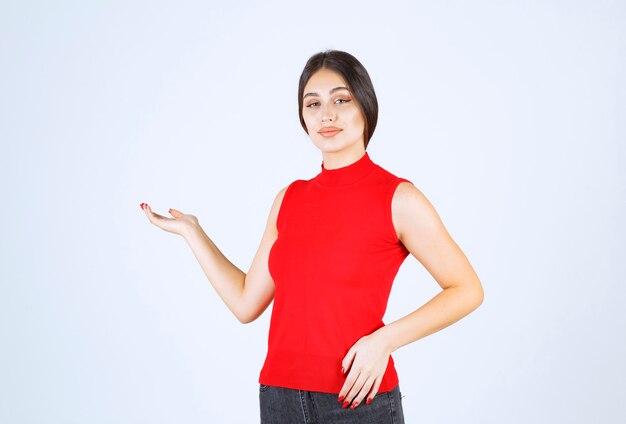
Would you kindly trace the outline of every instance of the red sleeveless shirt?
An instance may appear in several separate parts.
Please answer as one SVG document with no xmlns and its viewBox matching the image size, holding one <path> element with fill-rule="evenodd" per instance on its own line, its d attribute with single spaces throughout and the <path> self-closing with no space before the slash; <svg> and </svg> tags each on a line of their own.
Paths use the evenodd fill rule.
<svg viewBox="0 0 626 424">
<path fill-rule="evenodd" d="M 400 266 L 409 253 L 397 237 L 391 218 L 391 200 L 398 183 L 408 180 L 394 175 L 373 162 L 367 152 L 359 160 L 344 167 L 328 170 L 321 163 L 321 173 L 309 180 L 295 180 L 287 187 L 277 218 L 278 237 L 270 250 L 268 264 L 275 288 L 268 340 L 268 351 L 258 380 L 260 384 L 339 394 L 347 376 L 341 374 L 342 360 L 355 342 L 385 325 L 382 320 L 385 313 L 392 284 Z M 378 392 L 387 392 L 400 382 L 391 355 Z"/>
</svg>

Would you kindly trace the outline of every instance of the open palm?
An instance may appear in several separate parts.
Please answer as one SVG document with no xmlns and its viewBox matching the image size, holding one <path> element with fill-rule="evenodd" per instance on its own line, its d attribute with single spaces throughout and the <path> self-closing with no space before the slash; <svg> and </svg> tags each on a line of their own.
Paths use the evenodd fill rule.
<svg viewBox="0 0 626 424">
<path fill-rule="evenodd" d="M 186 214 L 174 209 L 169 209 L 169 213 L 174 217 L 170 218 L 153 212 L 150 206 L 145 203 L 141 203 L 141 207 L 144 211 L 150 222 L 156 226 L 168 232 L 184 236 L 187 231 L 193 227 L 199 225 L 198 220 L 195 215 Z"/>
</svg>

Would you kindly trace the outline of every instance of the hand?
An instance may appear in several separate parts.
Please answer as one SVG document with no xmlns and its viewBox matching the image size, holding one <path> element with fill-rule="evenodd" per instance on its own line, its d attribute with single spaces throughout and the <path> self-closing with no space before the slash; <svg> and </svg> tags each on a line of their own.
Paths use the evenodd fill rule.
<svg viewBox="0 0 626 424">
<path fill-rule="evenodd" d="M 140 205 L 151 223 L 160 228 L 166 231 L 183 236 L 189 233 L 190 230 L 199 225 L 197 218 L 193 215 L 186 214 L 174 209 L 169 209 L 169 212 L 174 218 L 167 217 L 154 213 L 149 205 L 145 203 L 141 203 Z"/>
<path fill-rule="evenodd" d="M 357 407 L 366 396 L 369 401 L 374 398 L 382 381 L 382 378 L 387 368 L 391 349 L 382 337 L 381 333 L 376 332 L 363 337 L 354 344 L 347 353 L 342 362 L 343 369 L 349 371 L 347 378 L 339 394 L 338 401 L 344 401 L 343 406 L 345 408 L 352 402 L 351 410 Z"/>
</svg>

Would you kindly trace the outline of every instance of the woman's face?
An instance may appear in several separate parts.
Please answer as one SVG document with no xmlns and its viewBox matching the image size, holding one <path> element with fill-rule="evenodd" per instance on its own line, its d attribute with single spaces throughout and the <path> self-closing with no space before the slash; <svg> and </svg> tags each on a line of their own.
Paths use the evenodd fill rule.
<svg viewBox="0 0 626 424">
<path fill-rule="evenodd" d="M 324 152 L 336 152 L 342 150 L 364 150 L 364 129 L 365 123 L 363 115 L 356 101 L 340 74 L 334 71 L 322 68 L 311 76 L 305 86 L 303 94 L 303 108 L 302 115 L 306 125 L 308 133 L 315 145 Z M 339 131 L 327 132 L 329 127 L 333 127 Z"/>
</svg>

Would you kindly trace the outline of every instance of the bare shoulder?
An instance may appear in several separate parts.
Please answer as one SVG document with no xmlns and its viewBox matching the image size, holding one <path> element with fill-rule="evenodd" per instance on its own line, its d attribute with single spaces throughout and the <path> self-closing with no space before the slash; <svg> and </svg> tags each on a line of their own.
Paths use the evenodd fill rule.
<svg viewBox="0 0 626 424">
<path fill-rule="evenodd" d="M 284 198 L 285 193 L 289 187 L 289 184 L 280 189 L 276 195 L 274 201 L 275 204 L 278 204 L 279 207 L 282 202 L 283 197 Z"/>
<path fill-rule="evenodd" d="M 442 289 L 463 286 L 471 290 L 473 304 L 478 305 L 482 302 L 483 294 L 482 287 L 479 279 L 462 250 L 453 239 L 447 230 L 434 207 L 421 190 L 409 183 L 403 182 L 398 185 L 392 200 L 392 220 L 400 241 L 434 278 Z"/>
<path fill-rule="evenodd" d="M 422 208 L 432 206 L 422 191 L 413 184 L 407 181 L 403 181 L 398 184 L 392 199 L 392 207 L 394 211 L 400 213 L 407 212 L 415 208 Z"/>
<path fill-rule="evenodd" d="M 428 229 L 432 230 L 436 228 L 441 230 L 443 226 L 441 222 L 440 218 L 432 204 L 422 191 L 413 184 L 409 182 L 404 181 L 399 183 L 394 193 L 392 200 L 392 218 L 394 226 L 399 239 L 403 241 L 407 233 L 411 231 L 414 233 L 421 228 L 423 231 Z"/>
<path fill-rule="evenodd" d="M 286 192 L 289 187 L 289 184 L 279 190 L 274 199 L 270 212 L 268 219 L 267 228 L 277 235 L 277 228 L 276 226 L 278 214 L 284 197 Z"/>
</svg>

